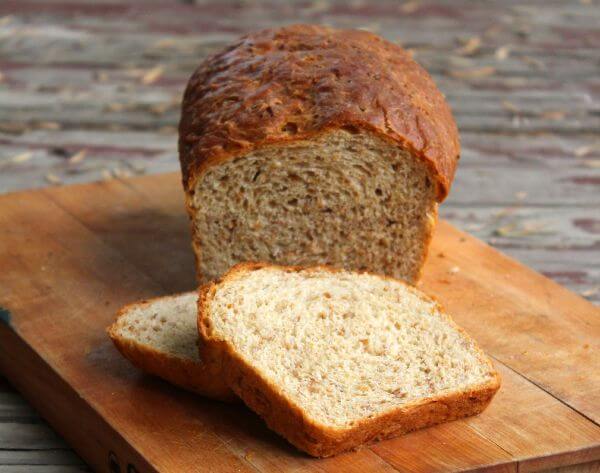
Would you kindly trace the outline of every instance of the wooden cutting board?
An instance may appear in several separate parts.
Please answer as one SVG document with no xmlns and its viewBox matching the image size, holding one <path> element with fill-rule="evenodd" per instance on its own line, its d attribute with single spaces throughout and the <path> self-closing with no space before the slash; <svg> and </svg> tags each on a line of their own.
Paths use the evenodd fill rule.
<svg viewBox="0 0 600 473">
<path fill-rule="evenodd" d="M 0 196 L 0 369 L 93 468 L 99 471 L 292 471 L 296 472 L 439 471 L 488 469 L 496 471 L 533 471 L 600 460 L 600 311 L 583 299 L 442 221 L 438 225 L 425 272 L 423 289 L 436 296 L 462 326 L 475 337 L 494 360 L 503 378 L 502 388 L 487 410 L 479 416 L 424 430 L 330 459 L 316 460 L 299 453 L 265 427 L 260 419 L 243 407 L 204 400 L 137 371 L 115 351 L 104 332 L 118 307 L 137 299 L 188 290 L 194 287 L 193 257 L 190 250 L 188 225 L 178 175 L 170 174 L 123 181 L 114 181 Z"/>
</svg>

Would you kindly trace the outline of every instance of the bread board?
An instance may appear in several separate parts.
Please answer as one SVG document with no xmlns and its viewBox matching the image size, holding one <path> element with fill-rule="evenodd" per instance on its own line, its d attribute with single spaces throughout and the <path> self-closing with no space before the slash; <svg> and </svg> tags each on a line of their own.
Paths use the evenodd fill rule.
<svg viewBox="0 0 600 473">
<path fill-rule="evenodd" d="M 440 220 L 431 248 L 421 288 L 437 297 L 458 322 L 492 355 L 504 383 L 489 408 L 480 416 L 427 429 L 325 460 L 312 459 L 298 452 L 266 428 L 257 417 L 243 407 L 204 400 L 139 372 L 120 357 L 104 331 L 120 306 L 137 299 L 190 290 L 195 286 L 192 252 L 179 175 L 167 174 L 122 181 L 118 180 L 0 196 L 0 365 L 2 372 L 96 471 L 469 471 L 533 471 L 587 464 L 600 460 L 600 366 L 598 348 L 600 337 L 600 310 L 578 296 Z"/>
</svg>

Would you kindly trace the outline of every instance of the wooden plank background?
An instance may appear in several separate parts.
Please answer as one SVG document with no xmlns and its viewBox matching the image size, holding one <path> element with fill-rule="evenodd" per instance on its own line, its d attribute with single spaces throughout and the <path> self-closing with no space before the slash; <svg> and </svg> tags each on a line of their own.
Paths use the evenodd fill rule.
<svg viewBox="0 0 600 473">
<path fill-rule="evenodd" d="M 177 170 L 176 133 L 180 97 L 188 75 L 204 56 L 247 30 L 292 22 L 315 22 L 369 29 L 406 46 L 431 73 L 450 101 L 461 131 L 463 153 L 454 187 L 440 214 L 448 220 L 596 303 L 600 302 L 600 5 L 595 1 L 410 1 L 322 0 L 290 2 L 266 1 L 158 1 L 4 0 L 0 3 L 0 192 Z M 4 380 L 0 380 L 0 471 L 85 471 L 86 467 Z"/>
</svg>

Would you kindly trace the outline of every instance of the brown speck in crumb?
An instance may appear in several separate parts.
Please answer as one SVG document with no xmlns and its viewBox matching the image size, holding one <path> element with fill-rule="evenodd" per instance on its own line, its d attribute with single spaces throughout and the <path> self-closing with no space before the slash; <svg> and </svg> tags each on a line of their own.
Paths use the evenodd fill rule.
<svg viewBox="0 0 600 473">
<path fill-rule="evenodd" d="M 587 343 L 583 345 L 583 349 L 588 349 L 589 347 L 589 343 L 588 345 Z"/>
<path fill-rule="evenodd" d="M 445 258 L 445 254 L 442 252 L 440 252 L 436 255 L 440 258 Z"/>
</svg>

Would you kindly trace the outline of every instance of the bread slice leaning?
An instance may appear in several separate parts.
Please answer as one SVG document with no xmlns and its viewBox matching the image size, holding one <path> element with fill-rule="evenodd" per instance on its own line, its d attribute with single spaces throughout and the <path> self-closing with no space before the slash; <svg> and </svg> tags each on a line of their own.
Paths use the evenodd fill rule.
<svg viewBox="0 0 600 473">
<path fill-rule="evenodd" d="M 198 322 L 202 343 L 201 356 L 222 362 L 224 379 L 232 390 L 272 428 L 301 450 L 318 457 L 327 457 L 372 441 L 391 437 L 424 427 L 480 413 L 488 404 L 500 385 L 500 379 L 491 362 L 471 339 L 441 309 L 438 304 L 417 290 L 391 278 L 322 267 L 302 268 L 245 263 L 235 266 L 218 282 L 207 285 L 200 291 Z"/>
<path fill-rule="evenodd" d="M 198 292 L 187 293 L 142 301 L 125 306 L 118 312 L 116 320 L 108 329 L 108 334 L 122 355 L 143 371 L 160 377 L 176 385 L 214 399 L 230 401 L 238 400 L 224 382 L 220 374 L 220 366 L 201 361 L 198 351 L 197 306 Z"/>
</svg>

